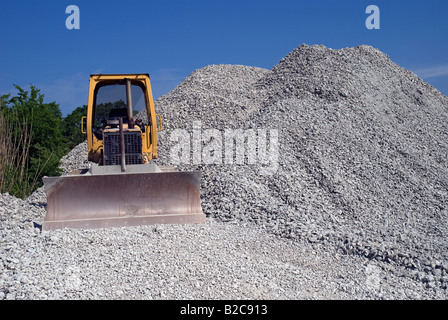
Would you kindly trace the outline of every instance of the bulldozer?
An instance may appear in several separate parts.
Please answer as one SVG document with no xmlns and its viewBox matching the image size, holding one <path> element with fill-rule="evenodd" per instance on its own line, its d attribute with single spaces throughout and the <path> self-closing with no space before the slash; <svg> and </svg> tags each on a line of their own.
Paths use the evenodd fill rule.
<svg viewBox="0 0 448 320">
<path fill-rule="evenodd" d="M 101 228 L 159 224 L 178 224 L 201 223 L 206 222 L 206 217 L 202 210 L 200 195 L 201 171 L 179 172 L 173 167 L 155 165 L 154 160 L 158 158 L 157 135 L 162 129 L 162 117 L 155 110 L 149 74 L 90 74 L 87 113 L 81 120 L 81 131 L 87 135 L 88 151 L 86 155 L 91 165 L 89 169 L 77 169 L 66 175 L 55 177 L 43 177 L 47 203 L 45 220 L 42 225 L 42 230 L 50 230 L 64 228 Z"/>
</svg>

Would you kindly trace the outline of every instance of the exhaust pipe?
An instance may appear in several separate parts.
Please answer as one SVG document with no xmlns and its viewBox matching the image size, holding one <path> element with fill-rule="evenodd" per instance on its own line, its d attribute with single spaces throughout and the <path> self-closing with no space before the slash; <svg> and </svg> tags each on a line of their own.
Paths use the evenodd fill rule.
<svg viewBox="0 0 448 320">
<path fill-rule="evenodd" d="M 130 79 L 126 79 L 126 93 L 127 103 L 128 123 L 128 127 L 129 129 L 133 129 L 134 127 L 133 110 L 132 99 L 131 84 L 131 80 Z"/>
<path fill-rule="evenodd" d="M 128 129 L 133 129 L 134 127 L 133 112 L 132 95 L 131 84 L 131 80 L 127 78 L 126 81 L 126 93 L 127 105 L 128 125 Z M 119 119 L 120 148 L 121 158 L 121 171 L 124 172 L 126 171 L 125 144 L 124 141 L 124 136 L 123 119 L 121 116 Z"/>
</svg>

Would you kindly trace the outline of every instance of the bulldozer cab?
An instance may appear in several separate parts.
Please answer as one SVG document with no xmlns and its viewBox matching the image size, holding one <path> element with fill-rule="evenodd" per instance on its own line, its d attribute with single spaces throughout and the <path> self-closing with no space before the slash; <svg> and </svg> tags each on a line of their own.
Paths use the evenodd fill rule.
<svg viewBox="0 0 448 320">
<path fill-rule="evenodd" d="M 120 118 L 123 123 L 125 130 L 132 130 L 140 132 L 141 142 L 142 163 L 148 163 L 153 159 L 158 158 L 157 149 L 157 137 L 156 132 L 161 130 L 161 122 L 158 130 L 156 121 L 157 117 L 162 118 L 155 113 L 149 74 L 142 74 L 100 75 L 90 75 L 89 95 L 87 117 L 88 160 L 98 163 L 100 165 L 106 165 L 105 156 L 104 134 L 108 132 L 114 132 L 118 128 Z"/>
</svg>

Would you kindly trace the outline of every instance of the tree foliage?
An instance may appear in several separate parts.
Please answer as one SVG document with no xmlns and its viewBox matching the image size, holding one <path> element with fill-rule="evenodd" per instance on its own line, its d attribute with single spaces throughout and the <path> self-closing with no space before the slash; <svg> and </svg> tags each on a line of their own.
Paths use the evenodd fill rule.
<svg viewBox="0 0 448 320">
<path fill-rule="evenodd" d="M 1 103 L 0 113 L 4 120 L 3 131 L 6 131 L 9 137 L 10 148 L 23 155 L 20 165 L 23 165 L 25 173 L 22 175 L 26 180 L 15 183 L 7 183 L 15 186 L 9 190 L 0 190 L 3 192 L 8 192 L 22 197 L 20 184 L 26 183 L 34 186 L 34 189 L 42 185 L 42 177 L 61 175 L 61 170 L 59 167 L 61 157 L 69 151 L 67 140 L 62 133 L 63 121 L 62 114 L 56 102 L 44 103 L 44 95 L 40 93 L 40 90 L 31 85 L 29 92 L 16 85 L 15 86 L 19 93 L 15 96 L 5 95 L 0 97 Z M 20 163 L 9 163 L 6 166 L 13 168 Z"/>
<path fill-rule="evenodd" d="M 78 107 L 71 113 L 64 118 L 62 122 L 62 133 L 66 139 L 68 148 L 71 150 L 80 143 L 86 140 L 86 135 L 81 132 L 81 118 L 87 115 L 87 105 L 83 105 L 82 107 Z"/>
</svg>

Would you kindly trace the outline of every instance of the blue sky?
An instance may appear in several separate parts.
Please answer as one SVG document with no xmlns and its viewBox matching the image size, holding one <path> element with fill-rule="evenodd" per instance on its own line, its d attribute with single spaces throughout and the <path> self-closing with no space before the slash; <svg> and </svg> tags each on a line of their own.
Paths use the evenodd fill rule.
<svg viewBox="0 0 448 320">
<path fill-rule="evenodd" d="M 447 96 L 448 89 L 448 1 L 442 0 L 409 1 L 389 0 L 321 0 L 310 1 L 288 0 L 209 0 L 205 1 L 193 0 L 152 1 L 148 0 L 102 0 L 38 1 L 2 0 L 0 4 L 0 94 L 14 92 L 13 83 L 27 90 L 31 83 L 41 90 L 47 102 L 56 101 L 65 115 L 87 102 L 88 76 L 92 73 L 129 73 L 138 72 L 150 74 L 155 98 L 167 93 L 193 71 L 210 64 L 239 64 L 270 69 L 292 50 L 302 44 L 321 44 L 334 49 L 367 44 L 379 49 L 401 66 L 414 72 Z M 366 29 L 365 22 L 369 15 L 365 12 L 368 5 L 376 5 L 380 10 L 380 30 Z M 68 5 L 77 5 L 80 11 L 80 30 L 68 30 L 65 23 L 69 15 L 65 11 Z"/>
</svg>

